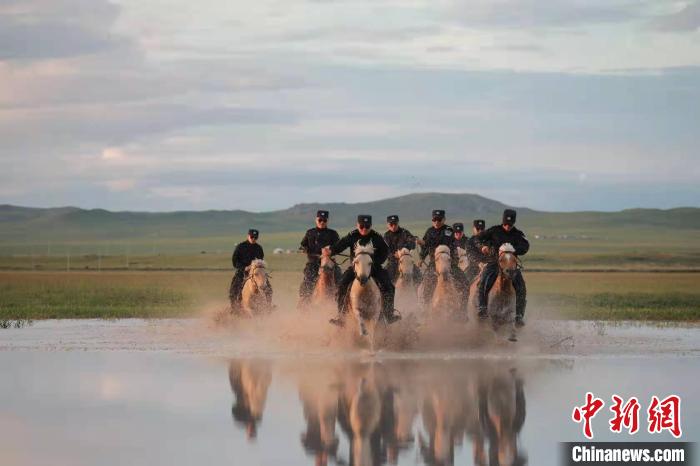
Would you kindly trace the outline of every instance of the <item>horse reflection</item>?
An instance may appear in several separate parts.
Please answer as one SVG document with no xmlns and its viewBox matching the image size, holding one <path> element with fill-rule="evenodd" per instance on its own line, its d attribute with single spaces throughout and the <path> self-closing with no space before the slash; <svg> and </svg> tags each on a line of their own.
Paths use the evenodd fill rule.
<svg viewBox="0 0 700 466">
<path fill-rule="evenodd" d="M 483 429 L 489 441 L 489 465 L 496 466 L 519 466 L 527 464 L 527 458 L 519 451 L 518 436 L 524 424 L 526 413 L 525 398 L 522 379 L 513 368 L 509 373 L 500 373 L 489 379 L 481 389 L 480 402 L 480 413 Z"/>
<path fill-rule="evenodd" d="M 232 416 L 235 422 L 245 428 L 248 439 L 253 440 L 257 435 L 257 426 L 261 421 L 267 397 L 267 393 L 271 380 L 271 369 L 269 363 L 262 361 L 249 360 L 245 361 L 231 361 L 229 368 L 229 380 L 235 399 L 232 409 Z"/>
<path fill-rule="evenodd" d="M 525 397 L 522 380 L 515 369 L 501 368 L 492 361 L 337 361 L 308 362 L 281 372 L 297 379 L 305 424 L 300 443 L 318 466 L 330 465 L 375 466 L 399 463 L 402 452 L 416 452 L 427 465 L 453 466 L 457 453 L 465 443 L 470 444 L 473 464 L 480 466 L 520 466 L 528 463 L 519 443 L 519 435 L 525 420 Z M 260 422 L 271 377 L 270 366 L 263 362 L 231 362 L 229 374 L 236 401 L 233 411 L 235 420 L 244 423 L 249 437 L 255 437 L 256 426 Z"/>
<path fill-rule="evenodd" d="M 336 459 L 339 440 L 335 433 L 338 405 L 338 389 L 327 383 L 313 383 L 316 381 L 303 381 L 299 390 L 299 396 L 303 406 L 304 417 L 306 422 L 306 430 L 301 436 L 301 442 L 306 452 L 315 456 L 315 466 L 327 466 L 329 459 Z"/>
</svg>

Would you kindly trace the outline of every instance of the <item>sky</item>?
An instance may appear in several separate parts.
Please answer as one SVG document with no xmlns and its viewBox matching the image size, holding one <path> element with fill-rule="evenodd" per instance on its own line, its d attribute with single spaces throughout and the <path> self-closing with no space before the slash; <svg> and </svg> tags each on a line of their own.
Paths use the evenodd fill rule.
<svg viewBox="0 0 700 466">
<path fill-rule="evenodd" d="M 263 211 L 285 208 L 299 202 L 366 201 L 425 191 L 475 193 L 510 204 L 544 210 L 614 210 L 637 207 L 700 206 L 700 0 L 255 0 L 121 0 L 0 0 L 0 203 L 42 207 L 60 206 L 153 211 L 224 209 Z"/>
</svg>

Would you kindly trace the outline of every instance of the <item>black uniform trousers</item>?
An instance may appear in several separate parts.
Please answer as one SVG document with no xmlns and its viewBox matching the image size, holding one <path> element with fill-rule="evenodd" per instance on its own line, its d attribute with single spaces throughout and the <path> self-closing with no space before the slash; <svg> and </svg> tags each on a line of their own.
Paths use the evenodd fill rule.
<svg viewBox="0 0 700 466">
<path fill-rule="evenodd" d="M 386 317 L 393 314 L 394 306 L 395 289 L 386 270 L 379 266 L 373 265 L 371 270 L 370 277 L 374 278 L 382 297 L 382 311 Z M 338 306 L 338 311 L 342 313 L 346 312 L 345 306 L 348 293 L 355 278 L 354 268 L 351 266 L 343 273 L 338 284 L 337 302 Z"/>
<path fill-rule="evenodd" d="M 303 271 L 303 279 L 299 289 L 299 297 L 303 300 L 308 300 L 312 294 L 315 286 L 318 279 L 320 266 L 320 261 L 311 261 L 307 262 Z M 340 268 L 336 263 L 334 270 L 336 283 L 339 283 L 342 275 Z"/>
<path fill-rule="evenodd" d="M 392 282 L 395 283 L 398 278 L 399 272 L 399 261 L 392 256 L 388 259 L 387 263 L 386 270 Z M 420 268 L 414 263 L 413 270 L 413 280 L 415 284 L 420 283 L 422 279 L 422 274 Z"/>
<path fill-rule="evenodd" d="M 488 305 L 488 295 L 492 287 L 495 282 L 499 272 L 499 267 L 497 262 L 489 262 L 484 268 L 481 281 L 479 285 L 479 310 L 486 310 Z M 525 283 L 520 270 L 516 270 L 512 278 L 512 282 L 516 295 L 516 316 L 523 317 L 525 312 L 527 291 Z"/>
<path fill-rule="evenodd" d="M 246 280 L 247 271 L 244 269 L 237 269 L 233 277 L 230 285 L 229 294 L 230 301 L 232 309 L 236 309 L 240 307 L 243 286 Z M 268 287 L 265 292 L 268 302 L 271 303 L 272 297 L 272 289 Z"/>
<path fill-rule="evenodd" d="M 463 271 L 458 266 L 453 264 L 451 271 L 458 292 L 460 296 L 460 301 L 459 310 L 466 312 L 466 310 L 468 299 L 468 283 L 467 278 Z M 423 301 L 426 305 L 430 303 L 432 299 L 435 287 L 437 283 L 437 274 L 435 270 L 435 266 L 432 261 L 428 266 L 423 277 Z"/>
</svg>

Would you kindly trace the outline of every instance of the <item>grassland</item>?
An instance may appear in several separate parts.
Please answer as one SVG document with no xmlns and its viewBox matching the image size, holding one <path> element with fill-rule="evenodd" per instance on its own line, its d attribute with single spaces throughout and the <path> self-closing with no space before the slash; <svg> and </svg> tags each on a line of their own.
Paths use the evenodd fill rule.
<svg viewBox="0 0 700 466">
<path fill-rule="evenodd" d="M 220 271 L 168 271 L 51 272 L 5 271 L 0 273 L 0 321 L 15 319 L 77 318 L 178 317 L 198 315 L 205 310 L 225 307 L 231 273 Z M 664 273 L 634 272 L 612 273 L 589 272 L 581 273 L 542 273 L 526 273 L 528 289 L 528 317 L 535 318 L 676 321 L 700 321 L 700 273 Z M 271 270 L 276 302 L 283 312 L 291 312 L 296 301 L 296 290 L 301 277 L 299 269 L 293 270 L 289 263 L 283 261 Z"/>
</svg>

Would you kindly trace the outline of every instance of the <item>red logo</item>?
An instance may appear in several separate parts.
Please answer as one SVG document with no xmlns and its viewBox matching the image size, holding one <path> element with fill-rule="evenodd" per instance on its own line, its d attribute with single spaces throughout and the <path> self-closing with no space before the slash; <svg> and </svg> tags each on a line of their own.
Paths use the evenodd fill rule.
<svg viewBox="0 0 700 466">
<path fill-rule="evenodd" d="M 681 400 L 679 396 L 675 395 L 671 395 L 660 401 L 657 396 L 652 397 L 651 403 L 648 409 L 648 429 L 649 433 L 661 432 L 667 429 L 674 437 L 679 438 L 682 433 L 680 423 L 680 408 Z"/>
<path fill-rule="evenodd" d="M 667 429 L 675 438 L 681 437 L 682 433 L 680 421 L 680 412 L 681 398 L 677 395 L 670 395 L 662 400 L 656 396 L 652 397 L 647 411 L 648 419 L 648 430 L 649 434 L 660 433 Z M 625 428 L 631 436 L 639 430 L 640 420 L 639 422 L 640 404 L 636 397 L 632 397 L 625 402 L 619 395 L 612 395 L 613 404 L 610 409 L 614 416 L 609 420 L 610 431 L 614 433 L 621 433 Z M 577 423 L 583 423 L 583 433 L 589 439 L 593 439 L 592 420 L 605 405 L 603 400 L 594 396 L 591 392 L 587 392 L 585 405 L 574 407 L 572 414 L 573 421 Z"/>
<path fill-rule="evenodd" d="M 604 405 L 603 399 L 595 398 L 591 392 L 587 392 L 586 397 L 586 404 L 580 407 L 575 407 L 572 414 L 572 418 L 576 423 L 584 422 L 583 432 L 587 438 L 592 439 L 593 437 L 591 422 L 592 419 Z"/>
</svg>

